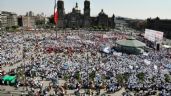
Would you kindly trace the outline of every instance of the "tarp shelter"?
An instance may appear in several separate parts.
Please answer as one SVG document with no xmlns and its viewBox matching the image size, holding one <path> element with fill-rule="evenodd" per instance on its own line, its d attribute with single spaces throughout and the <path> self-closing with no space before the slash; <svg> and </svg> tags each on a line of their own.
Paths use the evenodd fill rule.
<svg viewBox="0 0 171 96">
<path fill-rule="evenodd" d="M 132 37 L 129 37 L 126 39 L 116 41 L 116 44 L 120 46 L 121 48 L 122 53 L 123 51 L 127 53 L 131 53 L 136 54 L 143 53 L 144 50 L 143 50 L 146 45 L 146 44 L 142 42 L 137 40 L 131 36 Z"/>
<path fill-rule="evenodd" d="M 9 85 L 10 84 L 15 84 L 16 82 L 16 76 L 5 75 L 2 79 L 2 81 Z"/>
<path fill-rule="evenodd" d="M 137 47 L 135 48 L 145 47 L 147 45 L 144 43 L 139 41 L 132 37 L 129 37 L 129 38 L 122 40 L 120 40 L 116 41 L 117 44 L 122 46 L 129 47 Z"/>
</svg>

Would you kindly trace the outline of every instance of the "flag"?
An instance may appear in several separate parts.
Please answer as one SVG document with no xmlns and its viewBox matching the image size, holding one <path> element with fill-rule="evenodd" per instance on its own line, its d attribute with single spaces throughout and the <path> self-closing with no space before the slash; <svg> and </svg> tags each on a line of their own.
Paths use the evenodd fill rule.
<svg viewBox="0 0 171 96">
<path fill-rule="evenodd" d="M 58 13 L 56 0 L 55 0 L 54 13 L 54 23 L 57 24 L 58 20 Z"/>
</svg>

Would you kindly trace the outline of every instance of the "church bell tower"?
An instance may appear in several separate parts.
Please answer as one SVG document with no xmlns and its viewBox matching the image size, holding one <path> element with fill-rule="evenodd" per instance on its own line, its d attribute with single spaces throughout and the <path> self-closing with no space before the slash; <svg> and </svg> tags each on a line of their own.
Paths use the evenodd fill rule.
<svg viewBox="0 0 171 96">
<path fill-rule="evenodd" d="M 59 28 L 63 28 L 64 26 L 64 20 L 65 12 L 64 5 L 64 1 L 62 0 L 58 0 L 57 4 L 58 16 L 58 26 Z"/>
<path fill-rule="evenodd" d="M 85 27 L 89 27 L 90 23 L 90 1 L 89 0 L 85 0 L 84 3 L 84 25 Z"/>
</svg>

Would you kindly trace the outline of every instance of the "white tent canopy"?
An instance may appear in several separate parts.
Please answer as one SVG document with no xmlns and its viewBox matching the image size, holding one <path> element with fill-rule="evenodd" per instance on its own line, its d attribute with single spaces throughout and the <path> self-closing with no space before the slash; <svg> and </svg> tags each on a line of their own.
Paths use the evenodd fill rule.
<svg viewBox="0 0 171 96">
<path fill-rule="evenodd" d="M 94 44 L 96 43 L 90 40 L 85 40 L 81 42 L 84 42 L 82 43 L 89 44 Z"/>
<path fill-rule="evenodd" d="M 158 69 L 156 64 L 155 66 L 154 64 L 154 69 L 157 70 Z"/>
<path fill-rule="evenodd" d="M 79 40 L 80 38 L 80 37 L 76 35 L 74 36 L 67 36 L 67 39 L 72 39 Z"/>
<path fill-rule="evenodd" d="M 110 53 L 111 49 L 110 47 L 105 47 L 103 50 L 103 52 L 108 53 Z"/>
<path fill-rule="evenodd" d="M 171 48 L 171 46 L 169 45 L 163 45 L 164 48 L 169 49 Z"/>
<path fill-rule="evenodd" d="M 146 59 L 145 58 L 144 62 L 146 65 L 150 65 L 151 63 L 151 61 L 150 61 Z"/>
</svg>

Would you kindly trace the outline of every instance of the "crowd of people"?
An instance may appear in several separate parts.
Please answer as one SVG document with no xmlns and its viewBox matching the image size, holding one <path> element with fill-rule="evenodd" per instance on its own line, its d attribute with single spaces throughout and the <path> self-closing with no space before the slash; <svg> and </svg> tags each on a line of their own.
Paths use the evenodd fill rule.
<svg viewBox="0 0 171 96">
<path fill-rule="evenodd" d="M 109 54 L 99 50 L 102 45 L 108 46 L 112 49 L 115 45 L 116 40 L 125 39 L 127 36 L 127 34 L 115 32 L 91 32 L 83 30 L 79 30 L 79 32 L 74 32 L 70 31 L 60 32 L 56 36 L 55 32 L 42 32 L 44 33 L 39 32 L 35 33 L 34 32 L 18 33 L 5 34 L 2 38 L 1 43 L 1 49 L 2 51 L 0 63 L 5 67 L 7 67 L 4 63 L 10 62 L 14 67 L 17 61 L 22 61 L 21 65 L 15 69 L 24 68 L 24 74 L 26 78 L 25 85 L 31 95 L 36 94 L 45 94 L 43 95 L 52 94 L 62 96 L 66 95 L 68 90 L 74 90 L 76 95 L 80 94 L 83 88 L 87 94 L 96 94 L 98 95 L 102 93 L 102 90 L 107 93 L 111 93 L 112 94 L 120 90 L 124 87 L 126 91 L 123 92 L 123 96 L 131 96 L 132 90 L 136 91 L 135 96 L 141 96 L 160 93 L 163 96 L 167 96 L 171 95 L 171 84 L 170 73 L 171 69 L 164 66 L 171 63 L 171 59 L 164 48 L 159 51 L 151 50 L 142 54 L 137 55 L 129 54 L 118 52 L 113 49 Z M 47 87 L 42 81 L 49 81 Z M 18 83 L 16 85 L 20 84 L 22 82 L 17 78 Z M 63 84 L 61 84 L 61 80 L 65 80 Z M 16 70 L 16 75 L 18 74 Z"/>
</svg>

